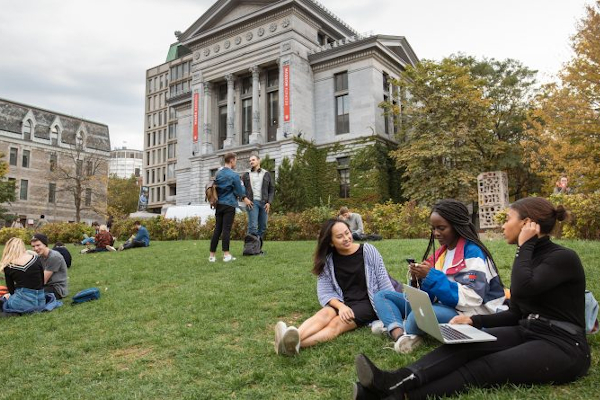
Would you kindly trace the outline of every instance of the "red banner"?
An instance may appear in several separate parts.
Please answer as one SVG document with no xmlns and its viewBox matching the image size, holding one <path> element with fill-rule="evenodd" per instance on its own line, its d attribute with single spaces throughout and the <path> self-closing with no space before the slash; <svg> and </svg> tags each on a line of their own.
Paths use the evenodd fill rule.
<svg viewBox="0 0 600 400">
<path fill-rule="evenodd" d="M 196 93 L 194 93 L 193 104 L 193 142 L 196 143 L 198 142 L 198 120 L 199 114 L 198 116 L 199 100 L 199 95 L 196 91 Z"/>
<path fill-rule="evenodd" d="M 283 65 L 283 102 L 284 122 L 290 122 L 290 69 L 289 65 Z"/>
</svg>

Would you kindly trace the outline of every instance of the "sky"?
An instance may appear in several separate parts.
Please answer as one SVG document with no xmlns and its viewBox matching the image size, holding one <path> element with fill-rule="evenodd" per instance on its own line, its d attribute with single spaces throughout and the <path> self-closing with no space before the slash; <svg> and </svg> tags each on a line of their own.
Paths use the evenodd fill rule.
<svg viewBox="0 0 600 400">
<path fill-rule="evenodd" d="M 170 45 L 176 41 L 174 31 L 185 31 L 217 0 L 0 0 L 0 97 L 109 125 L 112 148 L 143 149 L 145 70 L 164 63 Z M 515 59 L 532 69 L 539 71 L 538 80 L 545 82 L 552 80 L 563 64 L 571 58 L 570 37 L 577 32 L 577 23 L 585 15 L 585 7 L 591 0 L 318 0 L 326 7 L 360 33 L 368 33 L 405 36 L 419 58 L 437 60 L 452 54 L 461 53 L 479 58 Z"/>
</svg>

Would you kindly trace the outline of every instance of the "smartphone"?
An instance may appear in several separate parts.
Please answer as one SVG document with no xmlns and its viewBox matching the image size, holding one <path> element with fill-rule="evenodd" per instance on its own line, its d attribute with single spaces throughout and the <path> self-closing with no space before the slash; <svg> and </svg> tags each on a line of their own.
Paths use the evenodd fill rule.
<svg viewBox="0 0 600 400">
<path fill-rule="evenodd" d="M 412 264 L 416 263 L 415 259 L 411 258 L 406 258 L 407 263 Z"/>
</svg>

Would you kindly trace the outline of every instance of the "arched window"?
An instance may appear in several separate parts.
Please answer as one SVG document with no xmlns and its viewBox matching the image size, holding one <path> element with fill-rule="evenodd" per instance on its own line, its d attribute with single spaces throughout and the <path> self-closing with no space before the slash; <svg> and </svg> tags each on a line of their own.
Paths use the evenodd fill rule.
<svg viewBox="0 0 600 400">
<path fill-rule="evenodd" d="M 54 125 L 51 129 L 51 139 L 52 145 L 57 145 L 59 140 L 59 130 L 58 125 Z"/>
<path fill-rule="evenodd" d="M 23 123 L 23 130 L 24 140 L 31 140 L 32 126 L 33 125 L 31 120 L 28 119 L 28 120 Z"/>
<path fill-rule="evenodd" d="M 84 145 L 84 135 L 82 131 L 79 131 L 76 136 L 76 145 L 78 148 L 82 148 Z"/>
</svg>

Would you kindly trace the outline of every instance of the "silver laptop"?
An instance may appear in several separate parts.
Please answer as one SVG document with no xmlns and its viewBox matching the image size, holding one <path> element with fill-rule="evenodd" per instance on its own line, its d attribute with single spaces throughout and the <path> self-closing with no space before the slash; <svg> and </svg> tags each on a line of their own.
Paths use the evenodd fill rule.
<svg viewBox="0 0 600 400">
<path fill-rule="evenodd" d="M 417 324 L 419 328 L 441 342 L 447 344 L 452 344 L 478 342 L 496 341 L 497 338 L 470 325 L 462 324 L 439 324 L 428 294 L 425 292 L 408 285 L 403 285 L 404 292 L 406 295 L 410 304 Z"/>
</svg>

